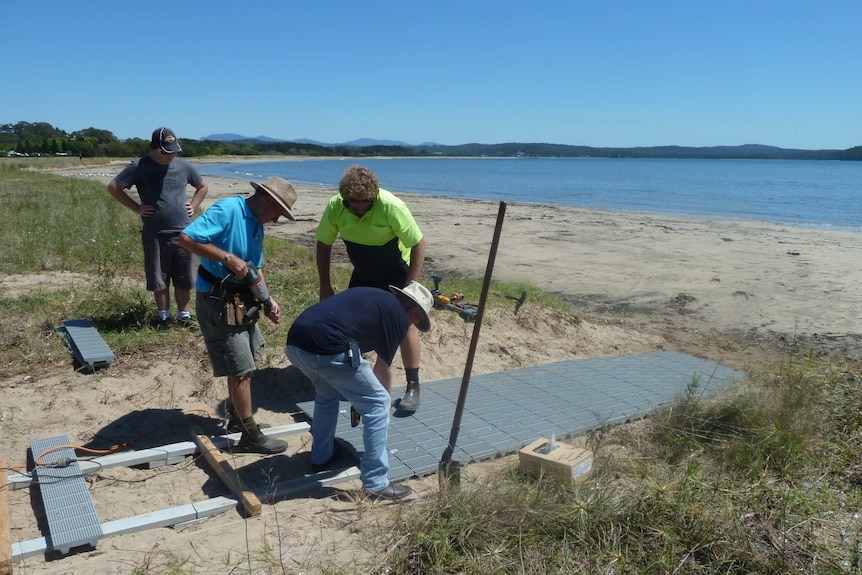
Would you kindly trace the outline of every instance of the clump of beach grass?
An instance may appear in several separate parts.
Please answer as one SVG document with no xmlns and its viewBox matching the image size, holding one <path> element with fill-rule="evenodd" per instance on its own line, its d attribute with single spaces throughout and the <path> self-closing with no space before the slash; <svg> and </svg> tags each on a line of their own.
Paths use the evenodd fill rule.
<svg viewBox="0 0 862 575">
<path fill-rule="evenodd" d="M 39 365 L 45 366 L 68 361 L 68 351 L 55 332 L 64 319 L 89 319 L 115 353 L 132 355 L 173 347 L 183 353 L 190 335 L 182 330 L 161 333 L 156 330 L 157 317 L 151 294 L 145 290 L 139 217 L 112 199 L 101 182 L 42 173 L 32 168 L 76 161 L 72 159 L 35 158 L 15 161 L 0 161 L 0 207 L 6 224 L 0 229 L 0 244 L 8 247 L 0 252 L 0 272 L 9 276 L 33 275 L 34 279 L 17 294 L 0 293 L 0 377 L 29 371 Z M 278 350 L 284 343 L 288 327 L 300 312 L 318 301 L 318 277 L 312 251 L 267 235 L 264 249 L 268 284 L 282 307 L 282 321 L 278 326 L 265 320 L 259 324 L 268 344 Z M 506 296 L 530 289 L 531 304 L 542 301 L 563 305 L 556 297 L 536 292 L 525 284 L 495 284 L 487 305 L 515 306 Z M 444 286 L 456 286 L 478 301 L 482 282 L 460 278 L 446 278 Z M 351 270 L 345 266 L 333 266 L 333 284 L 346 287 Z M 44 285 L 39 274 L 63 274 L 65 286 Z M 28 160 L 40 161 L 38 167 Z"/>
<path fill-rule="evenodd" d="M 595 451 L 594 474 L 584 483 L 563 485 L 549 478 L 529 479 L 512 464 L 507 471 L 468 479 L 458 490 L 442 490 L 439 496 L 399 510 L 387 542 L 392 551 L 387 564 L 390 573 L 670 573 L 711 574 L 860 573 L 859 555 L 862 457 L 859 407 L 862 403 L 859 366 L 842 359 L 812 355 L 806 358 L 783 358 L 774 366 L 755 373 L 743 384 L 715 395 L 702 394 L 702 382 L 694 380 L 686 395 L 672 405 L 635 424 L 605 430 L 600 443 L 592 443 Z"/>
</svg>

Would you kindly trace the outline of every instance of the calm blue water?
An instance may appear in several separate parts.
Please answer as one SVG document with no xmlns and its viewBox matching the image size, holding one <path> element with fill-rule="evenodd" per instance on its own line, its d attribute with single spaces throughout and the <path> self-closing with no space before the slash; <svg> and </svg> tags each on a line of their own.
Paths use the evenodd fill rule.
<svg viewBox="0 0 862 575">
<path fill-rule="evenodd" d="M 459 159 L 453 158 L 355 159 L 351 158 L 208 165 L 198 166 L 203 175 L 260 181 L 272 176 L 281 176 L 297 184 L 336 187 L 344 171 L 351 165 L 359 163 L 374 171 L 384 188 L 390 191 L 514 202 L 576 206 L 623 211 L 714 218 L 742 219 L 862 231 L 862 162 L 738 160 L 611 159 L 554 158 L 540 159 Z"/>
</svg>

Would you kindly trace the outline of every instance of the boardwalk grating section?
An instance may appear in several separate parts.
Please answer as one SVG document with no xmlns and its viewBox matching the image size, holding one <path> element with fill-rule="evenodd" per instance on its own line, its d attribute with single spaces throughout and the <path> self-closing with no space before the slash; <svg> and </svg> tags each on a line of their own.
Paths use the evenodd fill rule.
<svg viewBox="0 0 862 575">
<path fill-rule="evenodd" d="M 513 453 L 540 437 L 563 437 L 581 434 L 599 426 L 618 424 L 643 415 L 682 396 L 695 383 L 697 393 L 711 394 L 733 382 L 746 379 L 745 373 L 679 352 L 657 352 L 644 354 L 573 360 L 472 376 L 453 459 L 466 463 Z M 390 479 L 396 480 L 435 473 L 448 442 L 462 378 L 422 383 L 421 406 L 415 414 L 403 416 L 397 410 L 393 412 L 387 445 L 390 457 Z M 342 401 L 336 433 L 337 437 L 361 455 L 363 450 L 361 426 L 350 428 L 348 403 Z M 313 402 L 305 402 L 299 406 L 309 417 L 313 417 Z"/>
<path fill-rule="evenodd" d="M 49 532 L 47 538 L 48 548 L 67 554 L 71 548 L 86 545 L 94 546 L 103 535 L 102 528 L 89 492 L 88 487 L 75 456 L 74 450 L 70 447 L 70 440 L 66 435 L 50 438 L 31 441 L 31 451 L 34 459 L 54 448 L 40 459 L 41 466 L 36 466 L 33 472 L 39 487 L 45 509 Z M 72 460 L 66 467 L 50 467 L 61 459 Z"/>
<path fill-rule="evenodd" d="M 65 332 L 68 346 L 79 365 L 87 371 L 92 372 L 98 369 L 110 367 L 116 357 L 93 325 L 88 320 L 65 320 L 61 329 Z"/>
</svg>

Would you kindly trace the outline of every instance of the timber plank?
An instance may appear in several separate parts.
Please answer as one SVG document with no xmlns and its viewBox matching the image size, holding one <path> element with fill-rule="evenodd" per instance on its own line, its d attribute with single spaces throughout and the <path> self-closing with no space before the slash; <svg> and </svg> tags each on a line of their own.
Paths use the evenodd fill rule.
<svg viewBox="0 0 862 575">
<path fill-rule="evenodd" d="M 252 492 L 243 489 L 234 470 L 215 446 L 207 435 L 195 435 L 195 441 L 198 445 L 202 454 L 218 476 L 234 495 L 238 497 L 249 516 L 260 516 L 262 505 L 260 499 Z"/>
</svg>

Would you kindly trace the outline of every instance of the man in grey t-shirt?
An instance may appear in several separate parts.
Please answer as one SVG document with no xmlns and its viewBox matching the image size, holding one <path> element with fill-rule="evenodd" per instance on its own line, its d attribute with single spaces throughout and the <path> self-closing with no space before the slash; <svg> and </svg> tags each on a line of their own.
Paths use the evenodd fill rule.
<svg viewBox="0 0 862 575">
<path fill-rule="evenodd" d="M 179 233 L 191 222 L 192 216 L 207 194 L 208 186 L 193 165 L 175 155 L 183 149 L 172 130 L 162 127 L 153 132 L 150 145 L 151 153 L 131 162 L 107 185 L 108 192 L 123 205 L 141 216 L 147 290 L 153 292 L 159 316 L 159 330 L 166 330 L 172 327 L 173 321 L 170 315 L 170 285 L 173 281 L 179 323 L 182 327 L 196 327 L 190 312 L 191 291 L 196 279 L 196 257 L 178 244 Z M 140 203 L 135 202 L 126 191 L 136 187 Z M 186 185 L 194 186 L 195 192 L 191 200 L 187 200 Z"/>
</svg>

